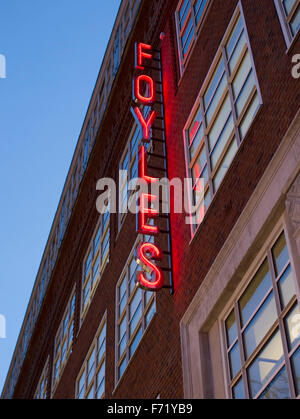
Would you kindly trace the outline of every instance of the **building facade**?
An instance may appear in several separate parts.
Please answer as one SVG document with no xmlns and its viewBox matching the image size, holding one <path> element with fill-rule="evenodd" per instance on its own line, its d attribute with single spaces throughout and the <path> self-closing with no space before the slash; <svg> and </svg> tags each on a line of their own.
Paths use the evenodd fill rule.
<svg viewBox="0 0 300 419">
<path fill-rule="evenodd" d="M 42 260 L 2 394 L 2 398 L 253 398 L 300 398 L 300 129 L 300 81 L 294 68 L 300 49 L 300 0 L 294 0 L 177 0 L 123 0 L 121 4 L 93 93 Z M 187 211 L 175 211 L 172 204 L 181 192 L 170 193 L 171 212 L 146 224 L 150 233 L 137 229 L 137 215 L 123 211 L 130 194 L 129 183 L 141 173 L 141 145 L 148 135 L 150 140 L 144 144 L 149 176 L 183 180 L 190 179 L 187 196 L 188 206 L 195 217 L 187 224 Z M 151 281 L 149 270 L 141 261 L 141 245 L 148 242 L 148 251 L 158 244 L 164 253 L 156 275 L 163 273 L 166 287 L 153 292 L 137 283 L 139 272 Z M 105 201 L 106 210 L 99 214 L 100 179 L 112 178 L 120 191 L 115 212 L 110 198 Z M 137 104 L 141 101 L 142 117 L 138 118 Z M 151 88 L 151 79 L 155 81 L 156 101 Z M 152 235 L 158 224 L 160 234 Z"/>
</svg>

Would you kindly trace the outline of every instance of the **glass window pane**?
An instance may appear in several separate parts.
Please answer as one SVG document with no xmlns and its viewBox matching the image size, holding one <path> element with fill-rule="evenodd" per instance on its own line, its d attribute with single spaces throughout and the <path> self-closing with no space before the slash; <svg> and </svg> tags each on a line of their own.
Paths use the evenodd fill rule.
<svg viewBox="0 0 300 419">
<path fill-rule="evenodd" d="M 125 276 L 120 286 L 119 287 L 119 298 L 121 299 L 124 294 L 126 294 L 126 276 Z"/>
<path fill-rule="evenodd" d="M 147 314 L 146 315 L 146 327 L 148 326 L 156 311 L 156 305 L 154 300 L 153 302 L 148 310 Z"/>
<path fill-rule="evenodd" d="M 286 14 L 288 16 L 293 8 L 297 0 L 283 0 L 283 3 Z"/>
<path fill-rule="evenodd" d="M 226 146 L 229 139 L 232 134 L 234 128 L 234 124 L 232 114 L 231 114 L 219 138 L 211 155 L 212 170 L 214 169 L 223 151 Z"/>
<path fill-rule="evenodd" d="M 241 315 L 242 326 L 244 326 L 250 318 L 268 292 L 272 286 L 272 282 L 267 260 L 266 260 L 259 269 L 254 278 L 249 285 L 241 298 L 239 302 L 240 311 Z"/>
<path fill-rule="evenodd" d="M 219 168 L 213 180 L 214 184 L 214 191 L 216 192 L 220 185 L 228 169 L 229 168 L 238 149 L 237 144 L 235 137 L 234 137 L 230 146 L 222 162 L 221 163 Z"/>
<path fill-rule="evenodd" d="M 247 52 L 243 59 L 243 60 L 233 81 L 233 89 L 234 97 L 237 98 L 248 76 L 251 69 L 251 65 L 250 54 Z"/>
<path fill-rule="evenodd" d="M 236 323 L 235 314 L 233 310 L 225 322 L 227 339 L 227 347 L 229 348 L 237 338 L 237 327 Z"/>
<path fill-rule="evenodd" d="M 127 363 L 126 356 L 125 358 L 121 364 L 119 368 L 119 378 L 121 378 L 125 370 Z"/>
<path fill-rule="evenodd" d="M 294 281 L 292 273 L 291 266 L 289 265 L 286 270 L 283 274 L 278 282 L 280 298 L 281 302 L 282 308 L 283 309 L 287 306 L 290 301 L 295 294 L 295 292 L 296 294 Z"/>
<path fill-rule="evenodd" d="M 106 334 L 106 325 L 105 323 L 98 338 L 98 342 L 99 348 L 105 340 Z"/>
<path fill-rule="evenodd" d="M 263 350 L 259 354 L 251 365 L 248 370 L 249 388 L 252 399 L 266 383 L 271 376 L 275 371 L 281 364 L 284 358 L 283 352 L 283 348 L 281 338 L 279 330 L 272 338 Z"/>
<path fill-rule="evenodd" d="M 120 359 L 123 354 L 126 348 L 127 339 L 126 338 L 126 333 L 121 340 L 120 344 L 119 345 L 119 357 Z"/>
<path fill-rule="evenodd" d="M 223 129 L 225 124 L 228 119 L 231 112 L 231 105 L 229 95 L 227 95 L 215 121 L 210 131 L 208 139 L 209 141 L 209 147 L 210 151 L 213 149 Z"/>
<path fill-rule="evenodd" d="M 276 275 L 278 276 L 282 271 L 284 267 L 285 267 L 289 260 L 289 255 L 287 246 L 284 233 L 283 232 L 273 247 L 272 251 L 274 263 L 275 265 Z"/>
<path fill-rule="evenodd" d="M 87 363 L 88 373 L 87 381 L 87 385 L 89 385 L 93 378 L 95 370 L 95 351 L 93 351 Z"/>
<path fill-rule="evenodd" d="M 300 28 L 300 6 L 298 6 L 297 10 L 290 24 L 292 33 L 295 36 Z"/>
<path fill-rule="evenodd" d="M 103 379 L 100 384 L 98 388 L 96 393 L 96 397 L 97 399 L 101 399 L 103 397 L 105 389 L 105 379 Z"/>
<path fill-rule="evenodd" d="M 234 27 L 227 43 L 226 47 L 227 57 L 230 57 L 236 44 L 240 34 L 243 28 L 243 23 L 241 18 L 240 16 Z"/>
<path fill-rule="evenodd" d="M 92 276 L 93 284 L 94 284 L 98 276 L 99 272 L 100 264 L 100 260 L 98 256 L 95 263 L 93 266 L 93 278 Z"/>
<path fill-rule="evenodd" d="M 78 385 L 78 398 L 83 398 L 84 394 L 85 379 L 85 375 L 84 372 L 83 372 L 79 380 Z"/>
<path fill-rule="evenodd" d="M 105 363 L 104 361 L 100 368 L 97 374 L 97 387 L 100 384 L 105 376 Z"/>
<path fill-rule="evenodd" d="M 241 123 L 240 128 L 241 138 L 244 139 L 244 138 L 247 133 L 256 114 L 256 112 L 259 106 L 259 99 L 258 94 L 255 94 L 255 95 L 243 119 Z"/>
<path fill-rule="evenodd" d="M 260 399 L 290 399 L 290 394 L 288 380 L 286 370 L 286 368 L 283 368 L 276 376 L 269 385 L 259 398 Z"/>
<path fill-rule="evenodd" d="M 179 11 L 179 17 L 180 21 L 184 22 L 185 19 L 190 8 L 190 0 L 184 0 L 181 7 Z"/>
<path fill-rule="evenodd" d="M 204 197 L 204 203 L 203 200 L 197 209 L 196 214 L 196 221 L 199 225 L 201 223 L 208 208 L 211 202 L 211 195 L 209 190 L 208 190 Z"/>
<path fill-rule="evenodd" d="M 126 319 L 126 315 L 125 315 L 119 327 L 119 338 L 122 338 L 123 336 L 126 332 L 126 326 L 127 324 Z"/>
<path fill-rule="evenodd" d="M 197 121 L 194 127 L 194 130 L 191 130 L 190 136 L 190 140 L 192 143 L 190 147 L 190 160 L 192 160 L 194 158 L 195 154 L 197 151 L 204 136 L 203 125 L 201 125 Z"/>
<path fill-rule="evenodd" d="M 192 27 L 192 30 L 191 30 L 186 44 L 183 50 L 183 55 L 185 56 L 187 53 L 193 37 L 194 33 L 194 29 Z"/>
<path fill-rule="evenodd" d="M 233 379 L 241 369 L 241 363 L 239 347 L 238 341 L 231 350 L 228 355 L 229 356 L 229 360 L 231 373 L 231 378 Z"/>
<path fill-rule="evenodd" d="M 130 319 L 132 317 L 136 310 L 141 300 L 142 296 L 142 292 L 140 288 L 136 291 L 136 292 L 129 306 L 130 315 Z"/>
<path fill-rule="evenodd" d="M 300 305 L 296 304 L 289 313 L 286 318 L 285 321 L 289 350 L 291 350 L 297 346 L 297 345 L 300 341 L 300 313 L 299 306 Z"/>
<path fill-rule="evenodd" d="M 85 267 L 85 276 L 88 272 L 91 264 L 92 256 L 91 249 L 86 260 Z"/>
<path fill-rule="evenodd" d="M 132 336 L 142 316 L 142 307 L 141 302 L 138 307 L 131 320 L 130 325 L 130 336 Z"/>
<path fill-rule="evenodd" d="M 101 233 L 101 224 L 98 228 L 94 241 L 94 253 L 96 253 L 97 252 L 100 241 Z"/>
<path fill-rule="evenodd" d="M 239 60 L 243 49 L 246 44 L 246 38 L 245 33 L 243 33 L 240 38 L 229 61 L 229 66 L 230 74 L 232 74 Z"/>
<path fill-rule="evenodd" d="M 105 343 L 106 341 L 104 340 L 99 348 L 97 358 L 97 363 L 99 364 L 100 361 L 105 352 Z"/>
<path fill-rule="evenodd" d="M 207 89 L 206 90 L 204 97 L 204 104 L 205 110 L 207 109 L 210 102 L 220 80 L 225 70 L 224 60 L 221 58 L 219 63 L 215 71 L 211 81 Z"/>
<path fill-rule="evenodd" d="M 297 395 L 300 395 L 300 346 L 294 354 L 291 360 L 293 372 L 294 381 Z"/>
<path fill-rule="evenodd" d="M 130 276 L 131 280 L 134 279 L 135 281 L 135 274 L 137 270 L 138 265 L 137 264 L 135 257 L 134 257 L 131 262 L 130 265 Z"/>
<path fill-rule="evenodd" d="M 199 108 L 197 110 L 193 120 L 188 130 L 189 141 L 190 145 L 193 141 L 197 133 L 202 122 L 201 119 L 201 112 L 200 105 Z"/>
<path fill-rule="evenodd" d="M 89 392 L 86 397 L 86 399 L 93 399 L 94 388 L 92 386 Z"/>
<path fill-rule="evenodd" d="M 124 308 L 125 310 L 127 299 L 126 295 L 125 294 L 120 302 L 119 311 L 119 318 L 123 312 Z"/>
<path fill-rule="evenodd" d="M 148 304 L 150 300 L 153 295 L 153 292 L 147 291 L 145 293 L 146 305 L 147 307 L 147 303 Z"/>
<path fill-rule="evenodd" d="M 192 19 L 190 16 L 186 27 L 183 33 L 182 38 L 182 44 L 184 48 L 186 44 L 187 42 L 187 49 L 190 42 L 190 34 L 193 34 L 193 24 Z"/>
<path fill-rule="evenodd" d="M 194 7 L 195 7 L 195 14 L 196 24 L 198 24 L 202 15 L 204 10 L 207 3 L 207 0 L 197 0 Z"/>
<path fill-rule="evenodd" d="M 239 117 L 244 109 L 245 106 L 252 91 L 255 84 L 254 74 L 252 70 L 251 71 L 244 86 L 241 91 L 239 96 L 236 102 L 236 106 L 237 116 Z"/>
<path fill-rule="evenodd" d="M 209 106 L 206 115 L 207 126 L 209 124 L 214 114 L 224 92 L 227 85 L 227 79 L 225 73 L 224 74 L 219 85 Z"/>
<path fill-rule="evenodd" d="M 127 150 L 127 152 L 122 163 L 122 170 L 125 171 L 128 169 L 129 159 L 129 153 Z M 125 177 L 125 174 L 124 175 Z"/>
<path fill-rule="evenodd" d="M 235 386 L 234 386 L 232 390 L 233 394 L 233 398 L 236 399 L 245 399 L 245 395 L 243 381 L 241 378 Z"/>
<path fill-rule="evenodd" d="M 200 178 L 200 176 L 202 172 L 205 167 L 207 162 L 206 153 L 205 147 L 203 147 L 199 155 L 192 168 L 193 184 L 195 183 L 198 178 Z"/>
<path fill-rule="evenodd" d="M 270 328 L 274 323 L 277 317 L 276 306 L 274 296 L 272 292 L 247 327 L 243 335 L 245 346 L 245 350 L 247 358 L 251 357 L 250 356 L 260 343 Z"/>
<path fill-rule="evenodd" d="M 131 358 L 135 351 L 142 337 L 142 328 L 140 328 L 137 333 L 131 345 L 130 346 L 130 358 Z"/>
</svg>

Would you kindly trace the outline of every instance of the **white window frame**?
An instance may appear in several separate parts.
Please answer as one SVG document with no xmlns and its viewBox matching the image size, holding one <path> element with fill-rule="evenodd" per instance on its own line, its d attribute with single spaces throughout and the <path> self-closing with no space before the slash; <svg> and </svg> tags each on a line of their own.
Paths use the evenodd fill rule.
<svg viewBox="0 0 300 419">
<path fill-rule="evenodd" d="M 226 394 L 226 398 L 230 399 L 233 398 L 231 392 L 230 385 L 234 380 L 234 384 L 238 383 L 241 377 L 244 378 L 244 386 L 245 384 L 245 372 L 249 367 L 263 347 L 265 348 L 270 338 L 274 333 L 276 329 L 280 329 L 279 321 L 285 322 L 281 318 L 277 316 L 275 322 L 246 362 L 242 366 L 245 370 L 240 378 L 238 374 L 233 381 L 230 376 L 229 363 L 227 353 L 227 349 L 225 321 L 231 313 L 234 308 L 264 262 L 268 257 L 268 262 L 270 263 L 268 255 L 283 231 L 284 233 L 289 254 L 289 261 L 294 281 L 295 289 L 295 295 L 282 312 L 285 318 L 296 303 L 300 306 L 300 293 L 296 275 L 295 263 L 293 257 L 293 252 L 290 241 L 288 229 L 286 226 L 284 216 L 280 217 L 271 234 L 264 242 L 264 244 L 246 272 L 242 281 L 235 291 L 234 294 L 221 313 L 218 319 L 220 335 L 220 339 L 222 350 L 222 357 L 224 382 Z M 283 367 L 289 368 L 286 363 L 286 357 L 284 356 L 284 365 L 277 370 L 273 374 L 263 386 L 259 392 L 258 396 L 262 394 Z M 286 347 L 286 342 L 283 342 L 284 354 L 289 351 L 289 360 L 299 347 L 299 343 L 291 352 Z M 247 384 L 245 387 L 245 397 L 249 399 L 249 392 Z M 292 379 L 290 375 L 289 381 L 290 383 Z M 273 294 L 274 292 L 274 282 L 273 284 Z M 291 375 L 291 370 L 287 373 Z M 271 265 L 268 269 L 272 270 Z"/>
<path fill-rule="evenodd" d="M 75 398 L 79 398 L 79 387 L 81 379 L 84 374 L 84 380 L 83 399 L 87 398 L 91 391 L 93 392 L 93 399 L 96 399 L 97 392 L 104 379 L 104 389 L 101 398 L 102 400 L 105 396 L 106 360 L 106 346 L 107 314 L 105 313 L 100 323 L 100 325 L 86 357 L 84 361 L 81 369 L 77 377 L 76 381 L 75 394 Z M 95 355 L 94 373 L 91 378 L 88 383 L 89 373 L 89 360 L 92 355 Z M 97 379 L 97 375 L 103 367 L 104 369 L 104 376 L 101 382 L 98 386 Z M 104 330 L 104 338 L 99 346 L 99 339 Z M 100 359 L 98 359 L 98 355 L 104 344 L 104 347 Z"/>
<path fill-rule="evenodd" d="M 123 207 L 121 202 L 119 202 L 118 221 L 118 230 L 120 231 L 126 217 L 128 210 L 128 205 L 129 195 L 128 186 L 129 182 L 133 179 L 132 175 L 132 171 L 136 165 L 136 177 L 138 177 L 138 149 L 140 141 L 140 129 L 135 121 L 132 127 L 123 153 L 119 165 L 119 199 L 120 201 L 122 196 L 123 190 L 127 197 L 126 208 Z M 120 173 L 125 171 L 122 167 L 124 162 L 128 158 L 127 178 L 125 175 L 122 179 Z M 121 210 L 125 210 L 127 212 L 121 212 Z M 135 137 L 136 139 L 132 144 Z"/>
<path fill-rule="evenodd" d="M 295 4 L 292 9 L 289 15 L 287 17 L 282 0 L 274 0 L 275 5 L 283 33 L 287 48 L 289 49 L 293 42 L 298 36 L 300 32 L 300 28 L 298 31 L 295 35 L 293 35 L 289 24 L 291 17 L 293 17 L 297 9 L 300 5 L 300 0 L 296 0 Z"/>
<path fill-rule="evenodd" d="M 48 395 L 47 387 L 48 389 L 49 369 L 49 359 L 50 357 L 48 356 L 44 367 L 38 384 L 36 390 L 34 397 L 34 399 L 47 399 L 47 393 Z"/>
<path fill-rule="evenodd" d="M 156 297 L 154 293 L 140 289 L 142 295 L 141 298 L 141 316 L 131 336 L 129 328 L 131 320 L 133 319 L 134 315 L 130 317 L 129 306 L 139 288 L 136 283 L 134 287 L 130 292 L 130 265 L 133 259 L 136 258 L 136 251 L 140 243 L 145 240 L 150 241 L 154 239 L 146 236 L 139 235 L 132 249 L 116 286 L 116 314 L 115 329 L 115 389 L 123 377 L 142 340 L 145 333 L 156 314 Z M 119 313 L 120 309 L 120 290 L 120 286 L 125 278 L 126 290 L 124 295 L 126 303 L 121 313 Z M 143 331 L 141 337 L 137 345 L 132 354 L 130 354 L 130 348 L 136 337 L 140 328 Z M 120 339 L 119 335 L 119 327 L 126 316 L 126 331 Z M 126 343 L 125 348 L 120 357 L 119 354 L 119 344 L 124 336 L 126 336 Z M 119 376 L 119 368 L 126 358 L 126 365 L 122 374 Z M 154 312 L 147 321 L 147 315 L 150 314 L 154 306 Z M 138 266 L 135 272 L 139 270 Z M 138 312 L 136 308 L 135 313 Z M 147 294 L 149 298 L 147 300 Z"/>
<path fill-rule="evenodd" d="M 74 329 L 75 311 L 76 299 L 75 286 L 72 292 L 62 319 L 54 340 L 54 353 L 53 357 L 52 380 L 52 387 L 51 394 L 53 394 L 60 380 L 64 370 L 65 366 L 72 351 L 72 348 L 74 336 Z M 55 367 L 57 359 L 60 359 L 60 365 L 58 369 L 58 373 L 55 378 Z M 66 351 L 63 360 L 61 360 L 62 351 L 66 342 Z M 64 321 L 68 316 L 68 321 L 65 332 L 63 331 L 64 325 Z"/>
<path fill-rule="evenodd" d="M 204 149 L 206 153 L 206 165 L 208 172 L 208 180 L 205 185 L 204 196 L 204 203 L 202 199 L 198 201 L 198 209 L 201 214 L 201 207 L 204 207 L 203 215 L 205 215 L 226 175 L 224 175 L 217 188 L 213 184 L 213 180 L 216 176 L 224 161 L 226 154 L 229 150 L 235 137 L 237 148 L 234 154 L 233 159 L 237 152 L 246 135 L 242 138 L 240 130 L 243 120 L 251 108 L 251 105 L 257 97 L 258 105 L 247 131 L 250 129 L 263 103 L 249 38 L 245 19 L 241 2 L 239 2 L 235 10 L 210 68 L 193 107 L 183 131 L 185 158 L 187 178 L 192 178 L 192 167 Z M 217 121 L 218 115 L 226 101 L 227 95 L 230 100 L 230 112 L 232 116 L 234 127 L 222 151 L 214 168 L 211 165 L 211 157 L 209 147 L 208 137 L 212 130 L 215 121 Z M 219 101 L 211 121 L 207 125 L 205 115 L 209 108 L 205 112 L 204 103 L 204 96 L 207 89 L 221 60 L 223 60 L 225 67 L 226 86 L 223 94 Z M 254 85 L 240 115 L 237 114 L 233 90 L 233 83 L 234 79 L 238 73 L 242 62 L 247 53 L 251 62 L 251 70 L 246 78 L 247 82 L 252 71 L 254 79 Z M 231 74 L 229 72 L 225 48 L 227 42 L 230 38 L 232 30 L 238 20 L 239 16 L 242 20 L 246 43 Z M 201 114 L 201 124 L 204 129 L 204 136 L 192 160 L 190 159 L 189 150 L 189 130 L 193 121 L 197 115 L 197 113 Z M 188 188 L 189 197 L 189 201 L 194 207 L 196 204 L 194 191 Z M 191 226 L 191 235 L 192 239 L 203 220 Z M 221 131 L 220 137 L 227 123 L 228 122 L 224 121 L 224 126 Z M 212 99 L 216 94 L 218 84 L 212 96 Z M 239 94 L 243 91 L 244 84 Z M 210 199 L 206 200 L 209 195 Z M 218 142 L 218 138 L 214 147 Z"/>
<path fill-rule="evenodd" d="M 195 3 L 199 0 L 190 0 L 191 4 L 191 8 L 186 18 L 185 24 L 180 30 L 180 23 L 179 12 L 181 7 L 185 0 L 180 0 L 178 3 L 175 14 L 176 31 L 177 39 L 177 43 L 178 53 L 180 68 L 180 75 L 182 76 L 187 65 L 187 63 L 191 55 L 192 50 L 198 37 L 199 32 L 203 22 L 207 14 L 207 12 L 212 3 L 212 0 L 202 0 L 201 3 L 206 1 L 206 3 L 198 23 L 196 23 L 195 8 L 194 10 Z M 188 49 L 184 57 L 183 55 L 183 49 L 182 40 L 181 36 L 186 26 L 190 16 L 191 16 L 192 28 L 194 33 L 192 38 Z"/>
<path fill-rule="evenodd" d="M 110 258 L 110 215 L 109 210 L 104 214 L 101 214 L 90 243 L 83 262 L 82 269 L 81 303 L 81 309 L 80 322 L 82 323 L 90 306 L 99 283 L 104 272 L 106 266 L 109 262 Z M 92 280 L 92 286 L 89 291 L 86 301 L 84 301 L 84 294 L 85 286 L 89 285 Z M 103 253 L 103 244 L 107 236 L 108 234 L 108 243 L 105 249 L 105 253 Z M 86 262 L 91 254 L 91 259 L 88 271 L 86 273 Z M 93 278 L 93 268 L 98 264 L 97 274 L 96 278 Z M 95 247 L 95 240 L 99 231 L 101 228 L 101 232 L 98 241 L 97 247 Z"/>
</svg>

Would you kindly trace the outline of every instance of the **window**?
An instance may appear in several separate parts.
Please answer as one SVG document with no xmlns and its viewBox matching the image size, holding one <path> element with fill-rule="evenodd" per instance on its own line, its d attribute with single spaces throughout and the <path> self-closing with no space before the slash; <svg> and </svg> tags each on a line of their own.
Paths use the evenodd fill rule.
<svg viewBox="0 0 300 419">
<path fill-rule="evenodd" d="M 133 179 L 138 177 L 138 149 L 139 139 L 141 135 L 140 130 L 137 124 L 135 123 L 130 134 L 124 153 L 119 166 L 120 174 L 119 183 L 120 187 L 119 200 L 120 198 L 119 207 L 119 226 L 121 226 L 127 212 L 127 205 L 129 197 L 131 193 L 128 189 L 128 183 Z"/>
<path fill-rule="evenodd" d="M 181 73 L 184 70 L 186 61 L 192 46 L 197 36 L 197 32 L 207 10 L 210 0 L 181 0 L 178 5 L 175 16 L 176 20 L 177 36 L 179 53 L 180 65 Z"/>
<path fill-rule="evenodd" d="M 34 399 L 47 399 L 47 390 L 48 382 L 49 362 L 49 357 L 47 360 L 44 368 L 39 381 L 35 394 Z"/>
<path fill-rule="evenodd" d="M 193 227 L 193 233 L 201 222 L 204 214 L 218 189 L 239 147 L 245 136 L 261 103 L 262 103 L 243 16 L 239 6 L 229 26 L 196 102 L 190 117 L 184 129 L 184 136 L 188 177 L 192 179 L 192 190 L 190 194 L 190 199 L 196 211 L 197 222 Z M 204 179 L 204 200 L 199 198 L 199 190 L 202 186 L 200 179 Z"/>
<path fill-rule="evenodd" d="M 283 231 L 273 245 L 268 250 L 264 260 L 243 293 L 239 296 L 224 323 L 224 330 L 226 345 L 226 356 L 230 394 L 232 398 L 271 399 L 287 399 L 297 397 L 300 393 L 299 356 L 300 350 L 300 316 L 299 303 L 297 299 L 293 271 L 287 245 L 285 233 Z"/>
<path fill-rule="evenodd" d="M 274 0 L 277 11 L 282 28 L 287 47 L 289 47 L 296 36 L 299 30 L 300 26 L 300 0 Z"/>
<path fill-rule="evenodd" d="M 76 399 L 102 399 L 105 394 L 105 367 L 106 345 L 106 319 L 104 318 L 101 323 L 100 327 L 93 342 L 76 382 Z"/>
<path fill-rule="evenodd" d="M 117 320 L 116 327 L 116 381 L 118 382 L 122 376 L 140 341 L 153 316 L 156 311 L 156 306 L 154 294 L 143 290 L 137 287 L 136 282 L 136 274 L 138 270 L 138 266 L 136 260 L 138 247 L 141 242 L 141 237 L 139 236 L 131 253 L 118 283 L 116 291 L 116 316 Z M 153 241 L 153 238 L 146 237 L 145 241 Z"/>
<path fill-rule="evenodd" d="M 106 266 L 109 261 L 110 241 L 110 215 L 108 209 L 105 214 L 101 215 L 90 244 L 83 264 L 82 290 L 81 311 L 81 321 L 84 317 L 92 300 L 94 293 Z"/>
<path fill-rule="evenodd" d="M 69 355 L 72 349 L 73 335 L 74 322 L 75 302 L 75 290 L 74 290 L 68 304 L 62 320 L 55 338 L 54 353 L 53 378 L 53 382 L 52 390 L 53 392 L 60 378 Z"/>
</svg>

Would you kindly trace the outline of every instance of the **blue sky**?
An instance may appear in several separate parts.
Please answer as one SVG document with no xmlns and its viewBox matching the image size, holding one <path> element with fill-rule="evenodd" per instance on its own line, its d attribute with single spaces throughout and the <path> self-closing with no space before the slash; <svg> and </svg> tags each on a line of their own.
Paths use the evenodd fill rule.
<svg viewBox="0 0 300 419">
<path fill-rule="evenodd" d="M 0 79 L 0 142 L 1 150 L 0 179 L 1 202 L 0 209 L 0 313 L 6 317 L 6 339 L 0 339 L 0 395 L 2 389 L 44 249 L 87 108 L 118 9 L 121 0 L 10 0 L 1 3 L 0 18 L 0 53 L 6 57 L 7 79 Z"/>
</svg>

